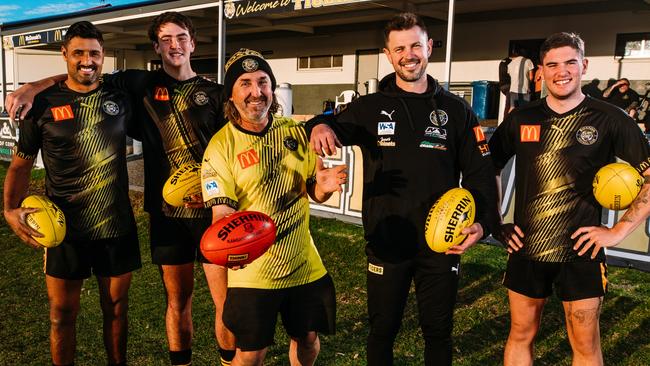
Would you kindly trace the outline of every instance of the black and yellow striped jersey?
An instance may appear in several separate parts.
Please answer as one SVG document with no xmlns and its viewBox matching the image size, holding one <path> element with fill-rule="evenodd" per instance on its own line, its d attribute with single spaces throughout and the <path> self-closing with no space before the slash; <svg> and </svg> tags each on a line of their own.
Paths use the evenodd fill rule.
<svg viewBox="0 0 650 366">
<path fill-rule="evenodd" d="M 597 171 L 603 166 L 614 161 L 618 157 L 628 162 L 641 173 L 650 167 L 650 151 L 647 140 L 634 121 L 619 108 L 588 96 L 576 108 L 563 114 L 554 113 L 543 100 L 534 102 L 512 112 L 497 129 L 489 143 L 496 169 L 502 169 L 512 156 L 516 155 L 515 196 L 515 223 L 524 231 L 523 248 L 517 253 L 533 260 L 544 262 L 565 262 L 590 260 L 589 256 L 579 257 L 573 247 L 576 242 L 569 237 L 575 230 L 584 226 L 599 226 L 601 222 L 601 207 L 594 198 L 592 191 L 592 181 Z M 602 249 L 595 260 L 605 261 Z"/>
<path fill-rule="evenodd" d="M 234 123 L 229 123 L 212 138 L 203 157 L 202 170 L 203 199 L 209 206 L 225 204 L 241 211 L 249 210 L 262 212 L 272 217 L 277 227 L 277 240 L 266 253 L 243 269 L 228 272 L 228 287 L 272 289 L 292 287 L 312 282 L 322 277 L 326 271 L 309 232 L 309 203 L 306 187 L 313 182 L 315 174 L 316 156 L 309 148 L 309 143 L 302 125 L 288 118 L 275 118 L 261 133 L 255 133 L 244 130 Z"/>
<path fill-rule="evenodd" d="M 67 88 L 64 83 L 59 83 L 36 95 L 33 108 L 25 120 L 21 121 L 17 155 L 25 159 L 35 159 L 40 148 L 46 172 L 46 193 L 62 210 L 66 216 L 67 230 L 66 238 L 76 240 L 114 238 L 136 229 L 128 194 L 128 178 L 126 164 L 126 137 L 127 123 L 131 115 L 127 95 L 119 90 L 102 86 L 88 93 L 78 93 Z"/>
<path fill-rule="evenodd" d="M 135 108 L 135 120 L 129 134 L 143 143 L 143 152 L 145 175 L 145 209 L 149 212 L 163 212 L 167 217 L 186 218 L 195 218 L 210 217 L 210 210 L 177 208 L 168 205 L 162 198 L 162 189 L 169 176 L 182 165 L 192 162 L 201 162 L 204 151 L 213 134 L 225 124 L 222 109 L 222 86 L 205 78 L 197 76 L 184 81 L 179 81 L 168 75 L 161 69 L 156 71 L 130 70 L 104 75 L 102 79 L 105 83 L 126 89 L 133 96 Z"/>
</svg>

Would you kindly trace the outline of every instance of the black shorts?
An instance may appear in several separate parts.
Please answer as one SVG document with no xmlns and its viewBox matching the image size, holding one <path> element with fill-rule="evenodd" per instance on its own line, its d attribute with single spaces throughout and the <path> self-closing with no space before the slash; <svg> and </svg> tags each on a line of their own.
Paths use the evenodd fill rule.
<svg viewBox="0 0 650 366">
<path fill-rule="evenodd" d="M 524 258 L 518 255 L 509 255 L 506 272 L 503 283 L 510 290 L 532 298 L 545 298 L 551 295 L 554 287 L 557 297 L 563 301 L 573 301 L 604 296 L 607 291 L 607 267 L 605 263 L 597 262 L 569 262 L 565 263 L 551 262 L 540 262 Z"/>
<path fill-rule="evenodd" d="M 191 263 L 197 260 L 202 263 L 210 263 L 200 252 L 200 241 L 203 234 L 211 224 L 211 218 L 195 219 L 169 218 L 161 214 L 150 214 L 150 240 L 152 263 L 160 265 L 177 265 Z"/>
<path fill-rule="evenodd" d="M 65 240 L 57 247 L 45 249 L 45 273 L 53 277 L 70 280 L 79 280 L 88 278 L 93 274 L 100 277 L 111 277 L 121 275 L 132 271 L 141 268 L 141 261 L 139 244 L 137 232 L 134 231 L 126 235 L 114 238 L 94 240 Z"/>
<path fill-rule="evenodd" d="M 304 337 L 311 331 L 328 334 L 335 333 L 335 315 L 336 305 L 334 284 L 330 276 L 327 274 L 321 278 L 309 284 L 283 289 L 274 289 L 228 288 L 223 313 L 223 322 L 235 334 L 236 346 L 244 351 L 257 351 L 273 344 L 275 330 L 278 312 L 280 313 L 283 325 L 288 334 L 293 337 Z"/>
</svg>

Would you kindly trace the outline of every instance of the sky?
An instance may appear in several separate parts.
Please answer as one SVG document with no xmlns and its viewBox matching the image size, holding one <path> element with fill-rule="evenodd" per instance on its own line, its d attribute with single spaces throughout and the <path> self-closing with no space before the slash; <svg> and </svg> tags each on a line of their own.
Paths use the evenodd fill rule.
<svg viewBox="0 0 650 366">
<path fill-rule="evenodd" d="M 109 4 L 116 6 L 132 3 L 142 2 L 144 0 L 51 0 L 47 1 L 41 0 L 0 0 L 0 23 L 5 23 L 43 17 L 74 12 L 98 6 Z"/>
</svg>

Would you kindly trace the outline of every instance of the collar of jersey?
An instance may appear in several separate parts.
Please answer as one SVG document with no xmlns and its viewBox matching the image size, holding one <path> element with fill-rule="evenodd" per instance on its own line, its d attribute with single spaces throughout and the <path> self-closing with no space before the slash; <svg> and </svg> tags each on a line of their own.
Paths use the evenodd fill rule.
<svg viewBox="0 0 650 366">
<path fill-rule="evenodd" d="M 546 98 L 543 99 L 543 105 L 545 110 L 553 116 L 559 118 L 561 118 L 570 115 L 578 110 L 583 107 L 586 103 L 590 103 L 591 99 L 591 97 L 590 96 L 585 94 L 585 98 L 576 106 L 570 110 L 561 114 L 556 112 L 549 107 L 546 101 Z"/>
<path fill-rule="evenodd" d="M 262 137 L 263 136 L 267 133 L 274 121 L 274 120 L 275 119 L 270 116 L 270 120 L 262 131 L 258 132 L 251 131 L 244 129 L 239 125 L 238 124 L 231 121 L 230 122 L 236 129 L 243 133 L 250 135 Z"/>
<path fill-rule="evenodd" d="M 64 80 L 59 82 L 59 87 L 61 90 L 81 96 L 88 96 L 98 92 L 102 89 L 103 85 L 103 84 L 100 80 L 100 83 L 97 88 L 94 89 L 90 91 L 84 93 L 73 90 L 68 87 Z"/>
</svg>

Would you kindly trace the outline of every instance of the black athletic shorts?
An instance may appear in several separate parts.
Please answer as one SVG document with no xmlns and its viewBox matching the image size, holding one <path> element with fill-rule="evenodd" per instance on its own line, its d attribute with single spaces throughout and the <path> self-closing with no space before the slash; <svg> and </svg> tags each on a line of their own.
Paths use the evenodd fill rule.
<svg viewBox="0 0 650 366">
<path fill-rule="evenodd" d="M 65 240 L 57 247 L 45 249 L 45 273 L 53 277 L 71 280 L 79 280 L 88 278 L 93 274 L 100 277 L 111 277 L 121 275 L 132 271 L 141 268 L 141 261 L 139 243 L 136 230 L 126 235 L 114 238 L 94 240 Z"/>
<path fill-rule="evenodd" d="M 545 298 L 551 295 L 554 288 L 559 299 L 563 301 L 573 301 L 604 296 L 607 291 L 607 267 L 605 263 L 597 262 L 541 262 L 532 260 L 516 255 L 510 255 L 508 261 L 503 283 L 510 290 L 532 298 Z"/>
<path fill-rule="evenodd" d="M 228 288 L 223 313 L 223 320 L 225 324 L 235 335 L 236 346 L 244 351 L 257 351 L 273 344 L 277 315 L 281 314 L 282 322 L 285 329 L 290 336 L 299 338 L 306 336 L 308 332 L 315 331 L 319 333 L 332 334 L 335 330 L 335 315 L 336 305 L 334 285 L 329 273 L 321 278 L 309 284 L 283 289 Z"/>
<path fill-rule="evenodd" d="M 160 265 L 179 265 L 193 262 L 197 260 L 202 263 L 210 263 L 200 252 L 200 241 L 203 234 L 211 224 L 211 218 L 197 219 L 191 219 L 173 218 L 167 217 L 162 214 L 150 214 L 150 240 L 152 263 Z"/>
</svg>

